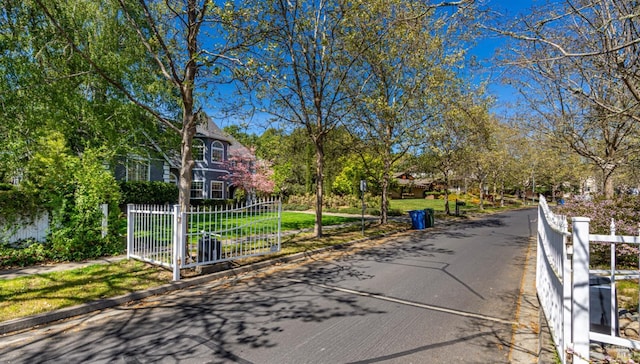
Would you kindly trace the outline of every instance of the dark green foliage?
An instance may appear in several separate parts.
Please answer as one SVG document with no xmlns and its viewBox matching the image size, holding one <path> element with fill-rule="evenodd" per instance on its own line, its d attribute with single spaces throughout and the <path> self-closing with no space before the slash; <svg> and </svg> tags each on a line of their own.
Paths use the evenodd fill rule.
<svg viewBox="0 0 640 364">
<path fill-rule="evenodd" d="M 282 205 L 282 209 L 286 211 L 304 211 L 309 210 L 313 207 L 311 205 L 295 203 L 287 203 Z"/>
<path fill-rule="evenodd" d="M 231 206 L 238 202 L 232 199 L 225 200 L 211 199 L 193 199 L 189 202 L 191 202 L 191 206 L 214 207 L 222 207 Z"/>
<path fill-rule="evenodd" d="M 50 260 L 52 255 L 50 251 L 45 244 L 35 243 L 23 248 L 14 248 L 0 244 L 0 268 L 22 267 L 31 265 L 40 264 Z"/>
<path fill-rule="evenodd" d="M 168 183 L 162 182 L 132 181 L 133 182 L 120 182 L 120 187 L 122 195 L 121 204 L 176 204 L 178 200 L 178 189 L 176 185 Z"/>
<path fill-rule="evenodd" d="M 11 222 L 19 218 L 30 218 L 37 214 L 38 208 L 35 197 L 34 195 L 10 185 L 4 184 L 0 186 L 0 221 Z"/>
<path fill-rule="evenodd" d="M 10 191 L 14 189 L 14 186 L 12 184 L 4 183 L 0 183 L 0 191 Z"/>
</svg>

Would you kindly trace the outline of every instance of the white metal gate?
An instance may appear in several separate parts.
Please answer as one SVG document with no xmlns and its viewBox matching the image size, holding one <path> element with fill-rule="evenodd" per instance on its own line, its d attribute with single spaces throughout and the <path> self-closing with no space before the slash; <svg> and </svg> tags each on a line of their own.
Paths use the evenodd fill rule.
<svg viewBox="0 0 640 364">
<path fill-rule="evenodd" d="M 175 281 L 180 279 L 180 269 L 277 252 L 281 251 L 281 202 L 277 199 L 268 199 L 231 207 L 192 207 L 189 211 L 181 212 L 179 206 L 128 205 L 127 212 L 128 223 L 127 232 L 127 257 L 145 261 L 173 269 Z"/>
</svg>

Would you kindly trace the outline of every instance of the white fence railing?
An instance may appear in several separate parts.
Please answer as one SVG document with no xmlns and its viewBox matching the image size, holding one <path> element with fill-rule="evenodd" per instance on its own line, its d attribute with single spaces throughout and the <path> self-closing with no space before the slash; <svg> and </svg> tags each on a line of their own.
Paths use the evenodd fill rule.
<svg viewBox="0 0 640 364">
<path fill-rule="evenodd" d="M 24 240 L 31 240 L 40 242 L 44 242 L 46 240 L 49 229 L 49 215 L 45 210 L 31 219 L 21 218 L 14 222 L 10 223 L 0 223 L 0 242 L 11 244 Z"/>
<path fill-rule="evenodd" d="M 572 217 L 572 234 L 568 233 L 566 217 L 555 214 L 550 210 L 543 196 L 540 196 L 538 219 L 537 260 L 536 283 L 541 307 L 549 324 L 551 333 L 560 359 L 563 364 L 568 362 L 568 352 L 573 354 L 573 363 L 589 363 L 591 341 L 620 346 L 640 350 L 640 341 L 618 337 L 617 323 L 616 278 L 620 273 L 625 278 L 631 276 L 637 278 L 639 271 L 616 271 L 616 244 L 623 244 L 640 246 L 640 237 L 630 236 L 616 236 L 612 229 L 612 235 L 599 235 L 589 234 L 589 225 L 590 219 L 582 217 Z M 608 308 L 609 312 L 598 312 L 609 328 L 609 333 L 594 332 L 591 327 L 590 306 L 594 301 L 590 300 L 590 278 L 603 273 L 607 273 L 610 284 L 610 302 L 601 305 L 595 309 Z M 610 244 L 610 270 L 590 270 L 590 246 L 591 242 Z M 567 243 L 571 236 L 571 244 Z"/>
<path fill-rule="evenodd" d="M 536 284 L 539 300 L 545 314 L 556 349 L 562 363 L 566 363 L 566 350 L 571 338 L 570 328 L 571 298 L 571 279 L 570 262 L 567 256 L 567 241 L 568 235 L 566 217 L 552 213 L 545 200 L 541 195 L 539 203 L 538 216 L 538 223 Z"/>
<path fill-rule="evenodd" d="M 188 212 L 181 212 L 178 205 L 168 206 L 128 205 L 127 250 L 128 257 L 146 261 L 173 269 L 174 280 L 180 280 L 180 269 L 189 268 L 225 261 L 278 252 L 281 248 L 281 204 L 278 199 L 258 201 L 245 205 L 228 208 L 218 207 L 214 208 L 192 207 Z"/>
<path fill-rule="evenodd" d="M 3 243 L 15 246 L 15 243 L 26 240 L 41 242 L 45 242 L 49 234 L 56 229 L 56 225 L 52 227 L 48 211 L 42 210 L 29 217 L 22 217 L 10 223 L 4 223 L 0 222 L 0 243 Z M 108 232 L 108 218 L 109 210 L 107 204 L 101 204 L 99 207 L 102 213 L 101 229 L 103 239 Z M 0 216 L 0 221 L 4 220 Z"/>
</svg>

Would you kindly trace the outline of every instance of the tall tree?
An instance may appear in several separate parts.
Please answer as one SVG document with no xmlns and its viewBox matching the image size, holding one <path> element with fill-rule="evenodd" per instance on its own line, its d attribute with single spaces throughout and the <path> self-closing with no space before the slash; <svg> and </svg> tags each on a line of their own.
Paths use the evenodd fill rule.
<svg viewBox="0 0 640 364">
<path fill-rule="evenodd" d="M 480 203 L 479 208 L 484 210 L 484 200 L 487 183 L 492 171 L 499 166 L 496 163 L 495 155 L 498 151 L 498 146 L 500 142 L 497 137 L 497 131 L 500 126 L 495 116 L 490 114 L 488 104 L 481 102 L 477 102 L 468 107 L 465 111 L 465 118 L 470 130 L 468 141 L 469 153 L 466 154 L 466 161 L 465 165 L 469 167 L 470 177 L 478 183 Z"/>
<path fill-rule="evenodd" d="M 633 1 L 599 0 L 566 0 L 562 2 L 550 2 L 515 24 L 511 31 L 503 32 L 512 36 L 517 42 L 516 55 L 511 61 L 527 74 L 526 80 L 521 73 L 514 77 L 532 108 L 544 117 L 544 130 L 556 135 L 577 153 L 590 160 L 599 169 L 603 183 L 602 189 L 607 197 L 613 196 L 613 177 L 617 169 L 625 164 L 629 156 L 638 151 L 634 136 L 638 136 L 638 125 L 640 121 L 640 34 L 638 24 L 638 3 Z"/>
<path fill-rule="evenodd" d="M 364 143 L 366 149 L 381 157 L 383 165 L 381 185 L 381 223 L 387 223 L 388 193 L 393 167 L 410 149 L 418 146 L 424 139 L 425 126 L 438 119 L 437 115 L 444 111 L 444 106 L 437 98 L 455 77 L 451 69 L 461 64 L 464 54 L 460 44 L 456 44 L 456 24 L 450 19 L 456 19 L 448 12 L 438 11 L 441 6 L 461 6 L 466 2 L 431 4 L 409 1 L 398 0 L 394 1 L 371 1 L 353 2 L 359 5 L 358 10 L 350 13 L 348 22 L 353 29 L 347 40 L 357 65 L 350 73 L 349 91 L 356 107 L 352 125 L 353 131 Z"/>
<path fill-rule="evenodd" d="M 602 183 L 601 189 L 606 197 L 612 197 L 614 192 L 613 178 L 618 168 L 625 165 L 629 159 L 640 151 L 640 145 L 637 137 L 640 132 L 640 124 L 631 117 L 624 114 L 613 114 L 597 105 L 587 102 L 582 98 L 575 98 L 574 93 L 564 89 L 558 85 L 559 81 L 551 83 L 541 80 L 537 85 L 537 92 L 528 92 L 526 98 L 529 102 L 531 108 L 537 112 L 540 117 L 530 118 L 530 127 L 537 132 L 547 133 L 549 139 L 563 144 L 579 155 L 589 160 L 599 170 Z M 600 91 L 606 95 L 609 86 L 594 83 L 592 87 L 599 87 Z"/>
<path fill-rule="evenodd" d="M 316 218 L 314 230 L 316 236 L 322 236 L 322 207 L 325 177 L 325 148 L 329 133 L 334 130 L 344 116 L 347 106 L 344 94 L 346 75 L 353 63 L 347 62 L 342 36 L 345 30 L 344 21 L 351 7 L 349 2 L 327 0 L 315 1 L 293 0 L 295 1 L 271 0 L 258 2 L 260 13 L 271 32 L 268 38 L 255 54 L 258 61 L 253 80 L 260 79 L 262 87 L 259 91 L 264 100 L 268 100 L 265 110 L 283 120 L 291 127 L 304 129 L 313 146 L 315 155 L 315 174 Z"/>
<path fill-rule="evenodd" d="M 134 2 L 115 0 L 103 2 L 77 1 L 70 4 L 46 0 L 34 0 L 71 51 L 80 56 L 88 65 L 87 71 L 97 75 L 107 82 L 114 90 L 154 118 L 166 129 L 176 133 L 180 138 L 181 162 L 179 176 L 179 203 L 184 210 L 189 206 L 193 165 L 192 142 L 197 123 L 207 120 L 201 116 L 204 103 L 197 94 L 228 80 L 229 74 L 241 63 L 232 53 L 248 42 L 246 33 L 235 33 L 231 36 L 227 29 L 247 29 L 242 12 L 236 10 L 232 4 L 205 0 L 185 0 L 167 1 L 141 0 Z M 121 53 L 129 47 L 137 47 L 143 50 L 138 63 L 121 68 L 117 61 Z M 97 49 L 91 41 L 99 36 L 110 36 L 113 42 Z M 118 32 L 132 32 L 135 37 L 135 44 L 123 44 Z"/>
<path fill-rule="evenodd" d="M 618 115 L 640 121 L 640 28 L 638 20 L 640 7 L 636 1 L 600 0 L 566 0 L 557 2 L 551 2 L 532 11 L 531 15 L 516 22 L 510 31 L 501 31 L 518 40 L 517 46 L 522 49 L 517 64 L 526 69 L 537 74 L 595 107 L 613 115 Z"/>
<path fill-rule="evenodd" d="M 473 94 L 464 95 L 451 89 L 442 100 L 446 100 L 447 109 L 440 115 L 437 122 L 431 123 L 423 143 L 423 147 L 428 164 L 440 174 L 445 188 L 445 213 L 450 214 L 449 200 L 448 196 L 451 178 L 465 161 L 469 159 L 473 128 L 473 124 L 470 119 L 476 111 L 473 110 Z"/>
</svg>

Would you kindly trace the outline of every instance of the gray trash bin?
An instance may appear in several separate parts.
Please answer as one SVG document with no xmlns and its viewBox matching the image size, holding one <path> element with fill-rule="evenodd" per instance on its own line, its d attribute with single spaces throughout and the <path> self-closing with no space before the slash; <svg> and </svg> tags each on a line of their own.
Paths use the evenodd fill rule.
<svg viewBox="0 0 640 364">
<path fill-rule="evenodd" d="M 221 243 L 216 237 L 209 234 L 204 234 L 198 241 L 198 262 L 210 262 L 217 261 L 221 259 Z"/>
<path fill-rule="evenodd" d="M 433 227 L 434 225 L 434 220 L 435 210 L 431 208 L 428 208 L 424 210 L 425 214 L 425 228 Z"/>
<path fill-rule="evenodd" d="M 619 328 L 617 302 L 617 296 L 614 309 L 614 318 L 611 317 L 611 279 L 607 277 L 591 275 L 589 279 L 590 297 L 590 330 L 596 332 L 609 335 L 613 324 L 614 331 L 617 337 L 619 334 Z"/>
</svg>

